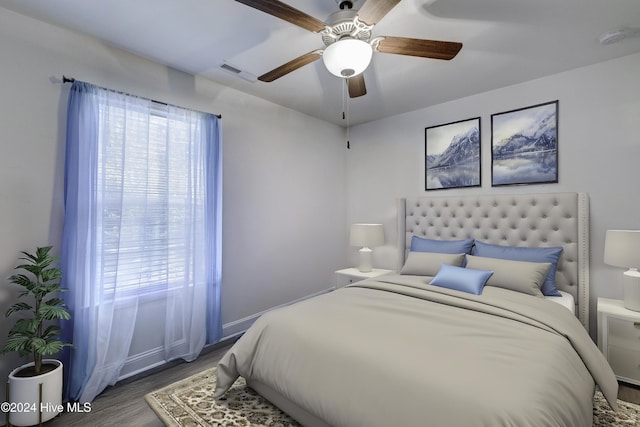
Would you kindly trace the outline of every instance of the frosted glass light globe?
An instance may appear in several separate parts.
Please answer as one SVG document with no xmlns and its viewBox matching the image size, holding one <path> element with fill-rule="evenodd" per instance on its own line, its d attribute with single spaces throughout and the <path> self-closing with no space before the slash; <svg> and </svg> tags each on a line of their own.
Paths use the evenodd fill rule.
<svg viewBox="0 0 640 427">
<path fill-rule="evenodd" d="M 333 74 L 339 77 L 348 78 L 362 73 L 368 66 L 372 57 L 373 50 L 370 44 L 364 41 L 355 39 L 343 39 L 337 41 L 326 47 L 322 55 L 323 61 L 327 69 Z"/>
</svg>

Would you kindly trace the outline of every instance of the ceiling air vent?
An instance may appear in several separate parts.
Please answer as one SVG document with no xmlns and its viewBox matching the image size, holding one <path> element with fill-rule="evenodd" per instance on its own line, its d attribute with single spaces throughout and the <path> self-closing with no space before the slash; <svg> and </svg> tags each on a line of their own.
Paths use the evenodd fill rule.
<svg viewBox="0 0 640 427">
<path fill-rule="evenodd" d="M 257 77 L 256 76 L 252 74 L 242 70 L 226 62 L 225 62 L 219 67 L 221 68 L 228 72 L 232 73 L 238 76 L 243 79 L 253 83 L 257 81 Z"/>
<path fill-rule="evenodd" d="M 225 63 L 221 65 L 221 69 L 222 68 L 226 70 L 237 74 L 241 73 L 241 70 L 230 65 L 226 63 Z"/>
</svg>

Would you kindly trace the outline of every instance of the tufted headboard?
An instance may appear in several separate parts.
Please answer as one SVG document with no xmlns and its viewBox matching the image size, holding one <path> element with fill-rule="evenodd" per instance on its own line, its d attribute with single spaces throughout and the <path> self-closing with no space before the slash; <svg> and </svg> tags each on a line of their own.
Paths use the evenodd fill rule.
<svg viewBox="0 0 640 427">
<path fill-rule="evenodd" d="M 433 239 L 457 239 L 472 238 L 493 244 L 530 247 L 563 246 L 564 250 L 559 260 L 556 278 L 558 289 L 572 294 L 576 302 L 576 315 L 584 326 L 589 331 L 589 216 L 588 195 L 584 193 L 547 193 L 539 194 L 458 196 L 446 197 L 421 197 L 398 199 L 398 272 L 404 263 L 413 235 Z"/>
</svg>

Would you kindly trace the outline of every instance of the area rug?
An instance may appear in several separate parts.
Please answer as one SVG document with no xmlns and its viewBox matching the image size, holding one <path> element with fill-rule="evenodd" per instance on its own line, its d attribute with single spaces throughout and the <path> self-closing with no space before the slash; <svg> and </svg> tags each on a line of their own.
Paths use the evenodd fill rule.
<svg viewBox="0 0 640 427">
<path fill-rule="evenodd" d="M 217 402 L 213 399 L 216 377 L 216 368 L 212 368 L 146 395 L 145 400 L 167 427 L 284 427 L 299 426 L 301 425 L 260 396 L 246 385 L 243 378 L 239 378 L 226 394 L 224 398 Z M 630 403 L 618 400 L 619 411 L 613 412 L 602 395 L 598 390 L 594 398 L 594 427 L 617 427 L 640 426 L 640 406 Z"/>
</svg>

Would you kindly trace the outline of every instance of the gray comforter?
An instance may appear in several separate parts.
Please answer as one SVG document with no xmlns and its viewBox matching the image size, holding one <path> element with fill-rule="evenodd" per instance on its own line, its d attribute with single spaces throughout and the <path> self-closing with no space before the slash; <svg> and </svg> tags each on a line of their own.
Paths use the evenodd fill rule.
<svg viewBox="0 0 640 427">
<path fill-rule="evenodd" d="M 596 383 L 614 409 L 618 384 L 613 372 L 578 320 L 565 308 L 552 302 L 499 288 L 485 287 L 482 295 L 477 296 L 427 285 L 426 277 L 408 276 L 385 276 L 374 280 L 368 280 L 265 314 L 242 336 L 219 362 L 215 396 L 220 398 L 239 376 L 264 385 L 331 426 L 488 426 L 569 426 L 584 427 L 592 424 L 592 399 Z"/>
</svg>

